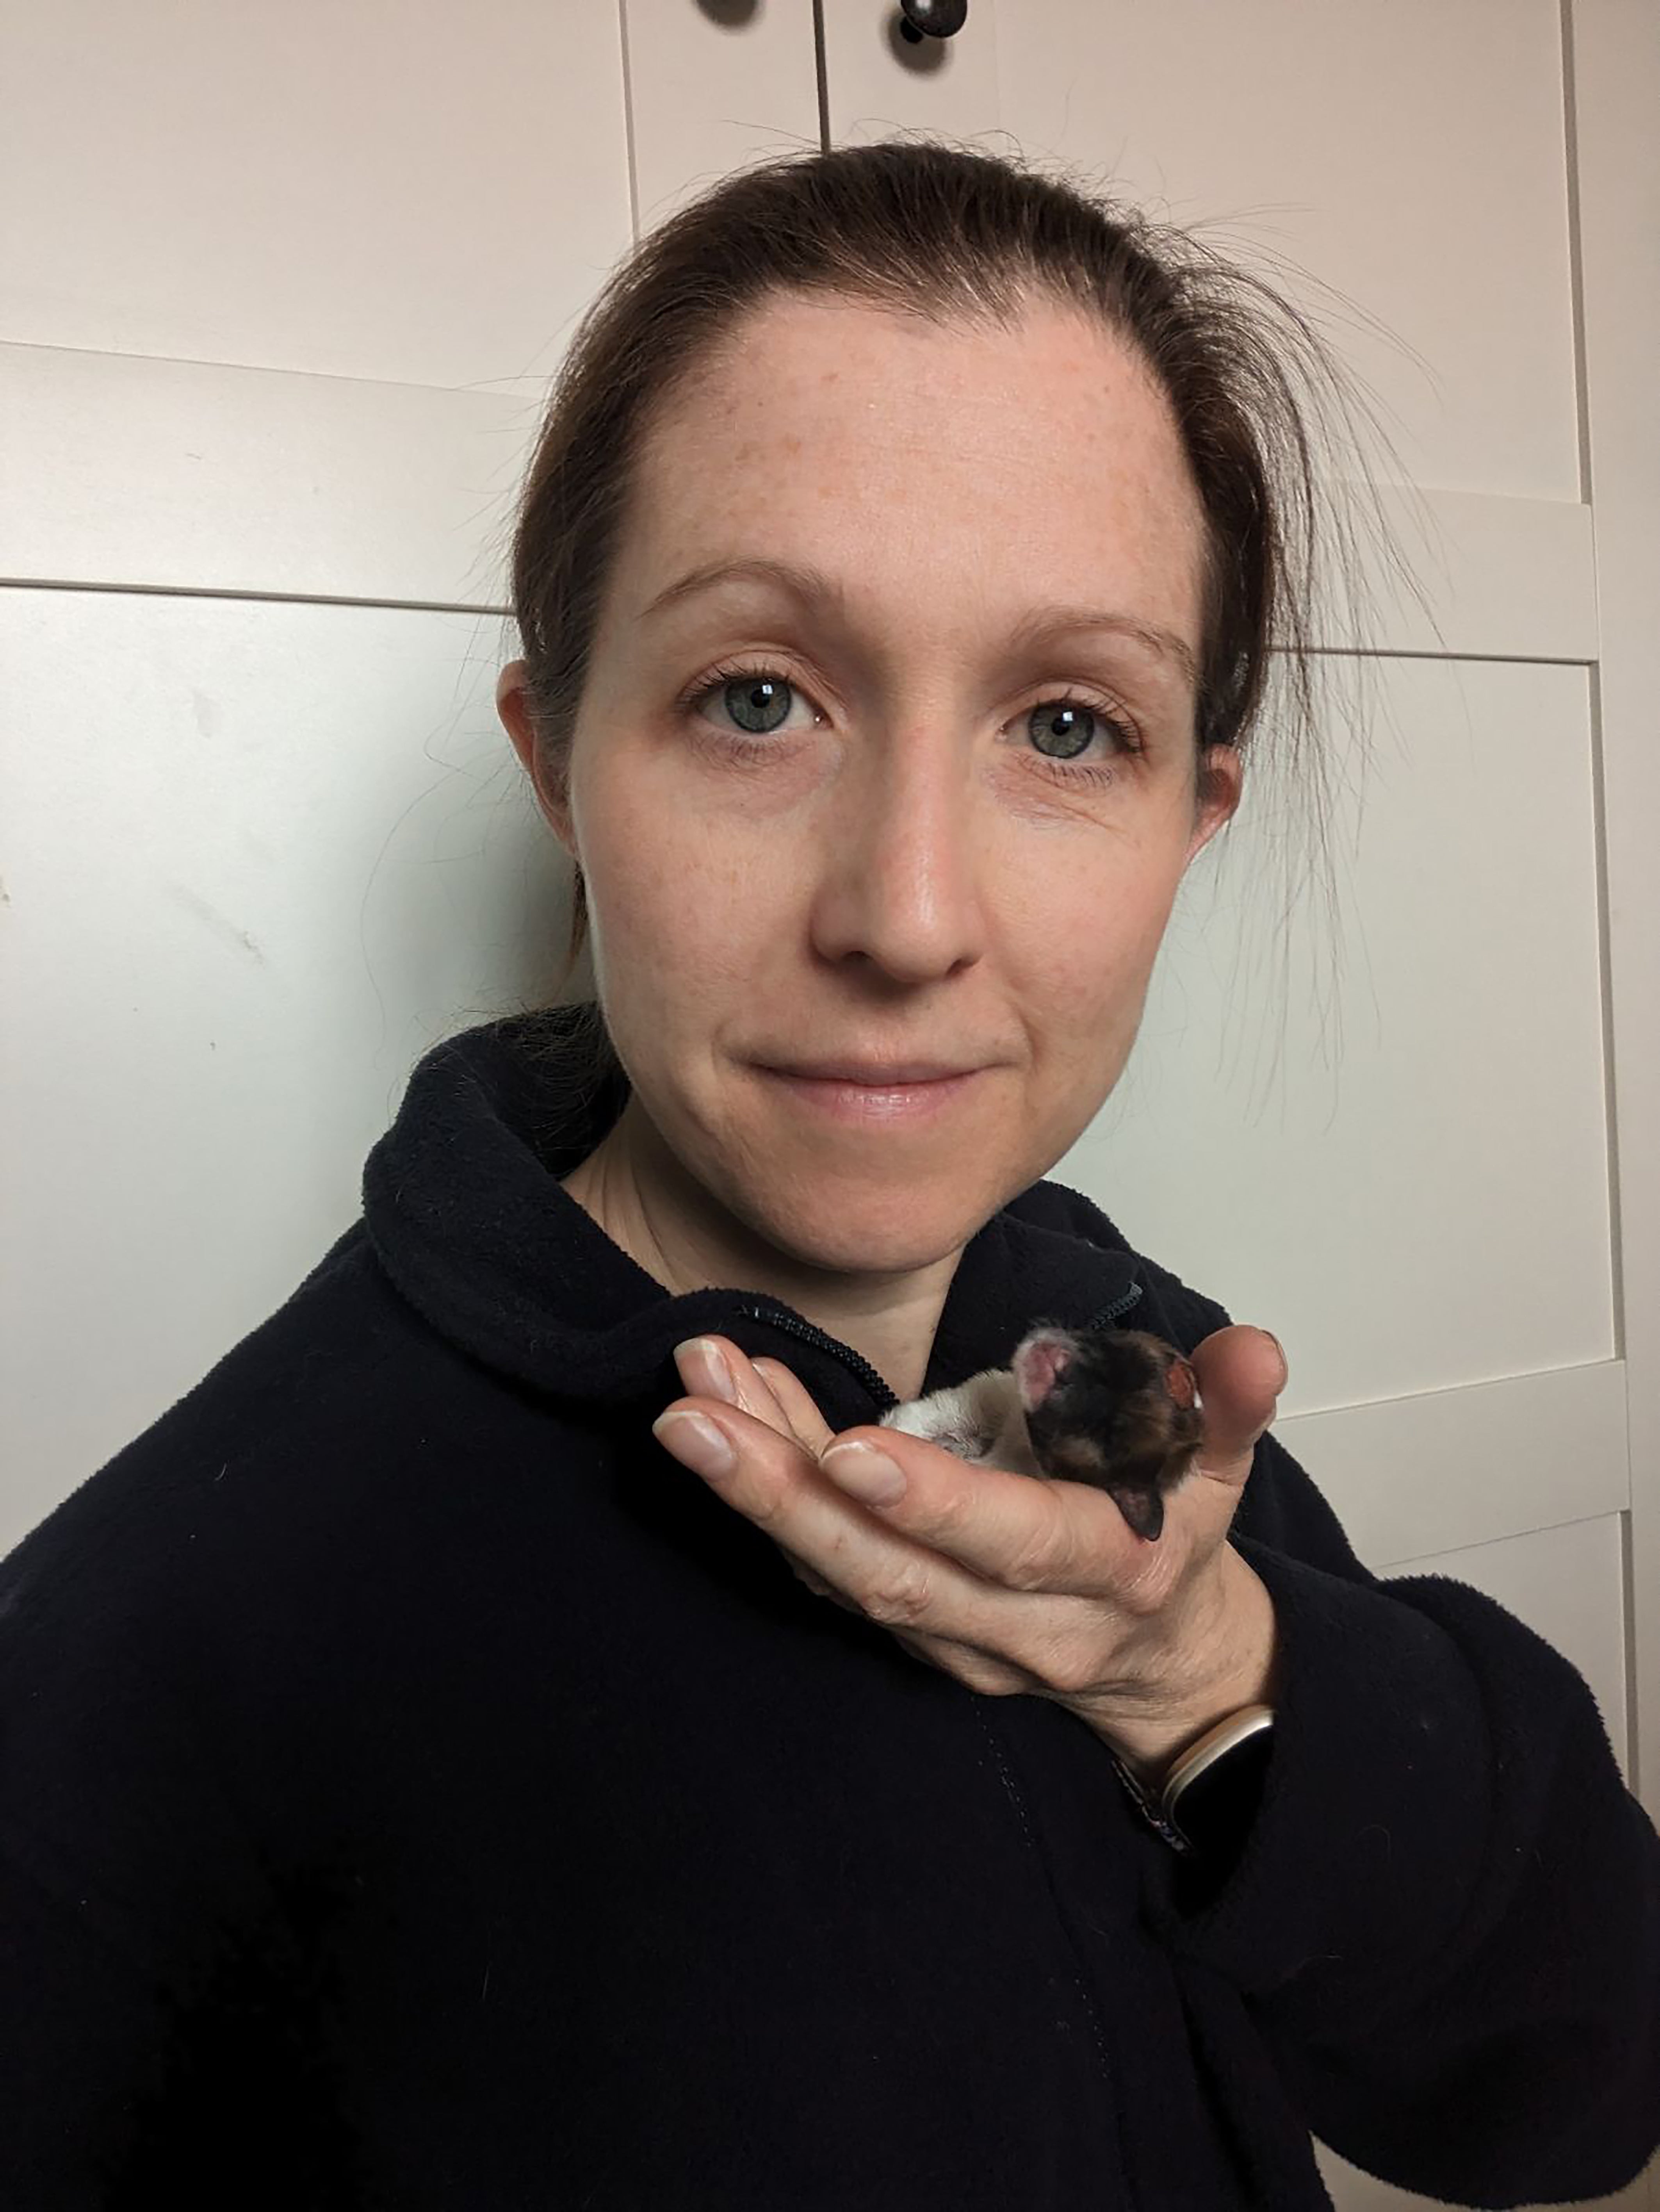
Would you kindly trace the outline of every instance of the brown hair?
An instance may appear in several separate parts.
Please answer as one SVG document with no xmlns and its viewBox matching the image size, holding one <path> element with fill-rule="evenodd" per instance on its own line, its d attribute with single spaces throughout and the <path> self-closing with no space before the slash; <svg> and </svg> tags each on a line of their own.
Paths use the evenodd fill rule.
<svg viewBox="0 0 1660 2212">
<path fill-rule="evenodd" d="M 717 364 L 746 317 L 776 295 L 829 295 L 938 319 L 1009 327 L 1035 293 L 1080 307 L 1137 349 L 1169 397 L 1207 520 L 1195 745 L 1249 744 L 1260 722 L 1272 647 L 1286 656 L 1286 706 L 1274 717 L 1287 786 L 1311 811 L 1322 854 L 1327 820 L 1314 651 L 1323 495 L 1310 428 L 1290 370 L 1300 363 L 1350 411 L 1341 374 L 1306 320 L 1276 289 L 1182 231 L 1026 161 L 927 140 L 896 139 L 764 159 L 730 175 L 654 229 L 617 268 L 579 322 L 556 379 L 515 517 L 510 574 L 539 781 L 564 793 L 589 653 L 637 453 L 649 420 L 688 380 Z M 615 1079 L 618 1065 L 598 1006 L 577 1024 L 593 1073 Z M 587 940 L 586 885 L 577 870 L 568 962 L 553 996 L 563 992 Z M 1358 593 L 1352 532 L 1340 504 L 1329 501 L 1351 593 Z M 1423 603 L 1385 528 L 1385 555 Z"/>
</svg>

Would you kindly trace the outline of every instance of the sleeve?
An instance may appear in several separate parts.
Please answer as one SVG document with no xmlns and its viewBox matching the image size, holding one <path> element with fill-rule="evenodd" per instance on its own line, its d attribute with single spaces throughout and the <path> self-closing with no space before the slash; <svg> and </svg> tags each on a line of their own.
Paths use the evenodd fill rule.
<svg viewBox="0 0 1660 2212">
<path fill-rule="evenodd" d="M 1356 1558 L 1336 1515 L 1308 1474 L 1269 1431 L 1261 1440 L 1230 1537 L 1274 1601 L 1282 1661 L 1273 1745 L 1256 1809 L 1234 1864 L 1196 1881 L 1174 1853 L 1159 1853 L 1146 1911 L 1167 1946 L 1236 1991 L 1310 2130 L 1353 2165 L 1400 2187 L 1466 2206 L 1501 2208 L 1596 2198 L 1629 2185 L 1660 2146 L 1660 1835 L 1625 1783 L 1590 1686 L 1566 1659 L 1505 1607 L 1473 1587 L 1436 1573 L 1380 1580 Z M 1186 1351 L 1231 1321 L 1225 1310 L 1139 1255 L 1158 1316 Z"/>
<path fill-rule="evenodd" d="M 1281 1642 L 1282 1682 L 1272 1753 L 1256 1820 L 1227 1880 L 1197 1911 L 1183 1909 L 1179 1875 L 1164 1884 L 1153 1913 L 1171 1950 L 1207 1966 L 1236 1986 L 1313 2133 L 1353 2164 L 1401 2187 L 1473 2207 L 1505 2207 L 1601 2197 L 1630 2183 L 1660 2144 L 1660 1837 L 1623 1780 L 1593 1694 L 1571 1663 L 1509 1611 L 1475 1589 L 1438 1574 L 1378 1580 L 1357 1560 L 1329 1504 L 1271 1432 L 1262 1439 L 1232 1540 L 1274 1597 Z"/>
<path fill-rule="evenodd" d="M 195 1662 L 185 1607 L 162 1555 L 184 1535 L 122 1507 L 112 1482 L 94 1477 L 0 1562 L 0 2193 L 8 2204 L 76 2212 L 144 2203 L 267 2203 L 263 2185 L 281 2149 L 260 2100 L 280 2079 L 287 2027 L 271 1992 L 279 1941 L 272 1893 L 198 1729 L 191 1692 Z"/>
</svg>

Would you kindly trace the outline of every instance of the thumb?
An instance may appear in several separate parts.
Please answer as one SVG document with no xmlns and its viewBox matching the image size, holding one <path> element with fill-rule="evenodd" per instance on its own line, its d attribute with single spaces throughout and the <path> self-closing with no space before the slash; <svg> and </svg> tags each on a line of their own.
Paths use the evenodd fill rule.
<svg viewBox="0 0 1660 2212">
<path fill-rule="evenodd" d="M 1243 1480 L 1249 1469 L 1255 1444 L 1276 1416 L 1278 1399 L 1288 1379 L 1288 1363 L 1276 1339 L 1269 1332 L 1246 1325 L 1230 1325 L 1203 1340 L 1189 1356 L 1198 1379 L 1205 1437 L 1198 1454 L 1198 1464 L 1205 1472 Z"/>
</svg>

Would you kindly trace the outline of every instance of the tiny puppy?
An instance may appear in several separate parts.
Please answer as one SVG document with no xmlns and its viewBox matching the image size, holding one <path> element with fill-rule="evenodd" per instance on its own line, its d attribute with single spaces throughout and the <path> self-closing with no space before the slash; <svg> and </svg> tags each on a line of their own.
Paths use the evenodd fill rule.
<svg viewBox="0 0 1660 2212">
<path fill-rule="evenodd" d="M 1021 1340 L 1008 1367 L 987 1370 L 958 1386 L 899 1405 L 880 1417 L 880 1423 L 937 1443 L 972 1464 L 1094 1485 L 1112 1496 L 1131 1529 L 1146 1540 L 1157 1541 L 1164 1526 L 1164 1498 L 1188 1474 L 1203 1432 L 1195 1370 L 1180 1351 L 1148 1332 L 1116 1329 L 1071 1330 L 1039 1322 Z"/>
</svg>

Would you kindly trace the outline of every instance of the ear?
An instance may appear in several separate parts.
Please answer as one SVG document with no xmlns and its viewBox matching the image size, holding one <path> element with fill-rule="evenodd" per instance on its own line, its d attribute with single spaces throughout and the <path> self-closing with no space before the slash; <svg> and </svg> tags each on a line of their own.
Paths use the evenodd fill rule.
<svg viewBox="0 0 1660 2212">
<path fill-rule="evenodd" d="M 531 781 L 542 813 L 573 861 L 578 859 L 568 796 L 555 790 L 538 750 L 525 685 L 526 664 L 522 659 L 512 661 L 501 671 L 495 694 L 498 714 Z"/>
<path fill-rule="evenodd" d="M 1237 745 L 1215 743 L 1207 747 L 1200 759 L 1197 781 L 1198 805 L 1184 866 L 1192 860 L 1220 828 L 1231 818 L 1240 802 L 1243 790 L 1243 761 Z"/>
</svg>

